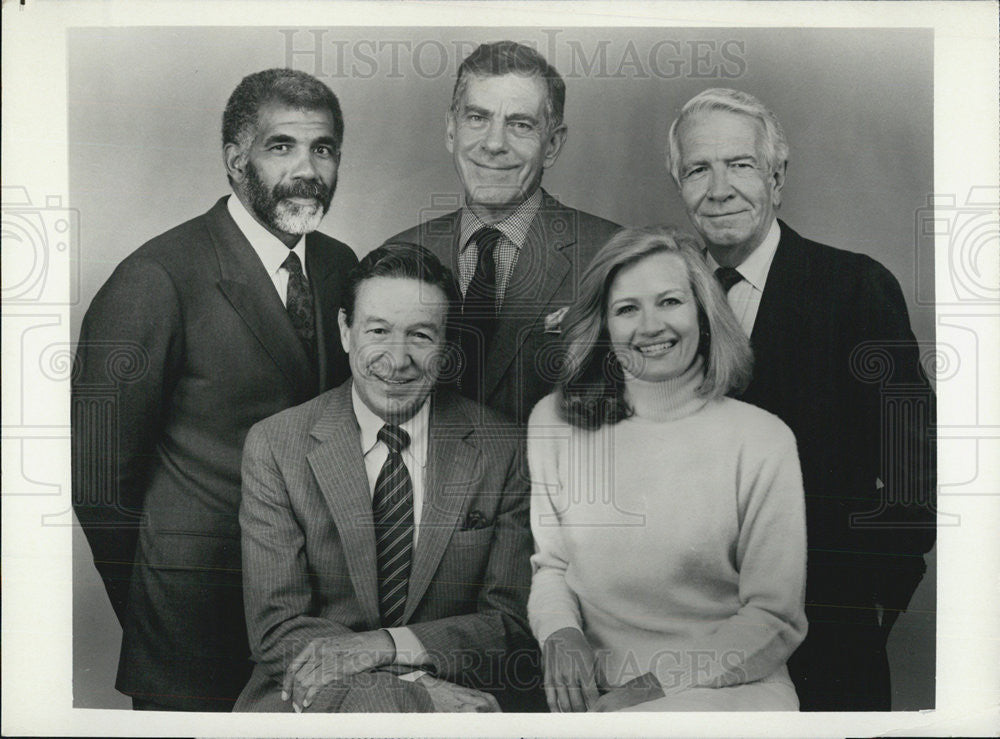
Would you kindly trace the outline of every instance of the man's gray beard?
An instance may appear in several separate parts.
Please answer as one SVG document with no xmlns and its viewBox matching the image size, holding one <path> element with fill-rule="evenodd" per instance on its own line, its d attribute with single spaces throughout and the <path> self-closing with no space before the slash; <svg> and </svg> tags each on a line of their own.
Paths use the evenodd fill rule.
<svg viewBox="0 0 1000 739">
<path fill-rule="evenodd" d="M 300 205 L 287 200 L 282 200 L 275 204 L 269 216 L 269 220 L 272 226 L 285 233 L 292 234 L 306 234 L 316 230 L 325 215 L 322 209 L 321 204 L 317 202 L 311 206 Z"/>
<path fill-rule="evenodd" d="M 306 234 L 317 229 L 329 205 L 318 200 L 312 206 L 303 206 L 286 199 L 275 199 L 274 188 L 269 189 L 263 182 L 253 164 L 248 162 L 245 189 L 252 212 L 265 224 L 283 233 L 297 235 Z M 329 197 L 331 201 L 336 188 L 336 179 L 329 189 Z"/>
</svg>

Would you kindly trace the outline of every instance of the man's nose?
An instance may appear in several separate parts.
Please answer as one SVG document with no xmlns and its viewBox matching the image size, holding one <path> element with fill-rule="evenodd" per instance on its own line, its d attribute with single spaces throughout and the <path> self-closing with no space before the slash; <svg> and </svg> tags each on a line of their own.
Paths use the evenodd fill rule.
<svg viewBox="0 0 1000 739">
<path fill-rule="evenodd" d="M 291 167 L 290 176 L 291 178 L 307 180 L 317 179 L 317 169 L 313 160 L 312 152 L 308 151 L 300 151 L 296 155 Z"/>
<path fill-rule="evenodd" d="M 708 196 L 714 200 L 721 200 L 725 199 L 732 194 L 732 187 L 729 179 L 728 168 L 718 168 L 711 171 L 710 176 Z"/>
<path fill-rule="evenodd" d="M 381 359 L 388 366 L 387 369 L 394 373 L 404 370 L 412 363 L 412 356 L 408 344 L 404 341 L 394 341 L 383 347 L 383 353 Z"/>
<path fill-rule="evenodd" d="M 481 143 L 485 149 L 493 153 L 498 153 L 506 149 L 507 140 L 506 135 L 506 127 L 503 121 L 499 119 L 492 119 Z"/>
</svg>

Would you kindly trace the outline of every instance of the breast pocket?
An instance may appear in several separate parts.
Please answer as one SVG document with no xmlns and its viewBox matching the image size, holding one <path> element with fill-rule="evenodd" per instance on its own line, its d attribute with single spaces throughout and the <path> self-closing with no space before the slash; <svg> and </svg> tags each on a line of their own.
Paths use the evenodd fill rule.
<svg viewBox="0 0 1000 739">
<path fill-rule="evenodd" d="M 450 546 L 462 548 L 483 547 L 484 550 L 490 546 L 493 537 L 495 526 L 491 525 L 480 529 L 460 530 L 453 533 Z"/>
</svg>

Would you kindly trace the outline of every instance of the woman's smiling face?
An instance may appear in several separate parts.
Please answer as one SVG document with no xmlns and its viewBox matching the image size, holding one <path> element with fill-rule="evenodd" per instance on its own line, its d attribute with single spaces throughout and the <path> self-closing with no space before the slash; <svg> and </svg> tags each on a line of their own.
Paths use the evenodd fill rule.
<svg viewBox="0 0 1000 739">
<path fill-rule="evenodd" d="M 636 378 L 649 381 L 663 381 L 679 376 L 690 367 L 696 356 L 699 343 L 698 309 L 685 263 L 679 255 L 660 251 L 621 269 L 611 283 L 608 294 L 607 326 L 613 348 L 624 369 Z"/>
</svg>

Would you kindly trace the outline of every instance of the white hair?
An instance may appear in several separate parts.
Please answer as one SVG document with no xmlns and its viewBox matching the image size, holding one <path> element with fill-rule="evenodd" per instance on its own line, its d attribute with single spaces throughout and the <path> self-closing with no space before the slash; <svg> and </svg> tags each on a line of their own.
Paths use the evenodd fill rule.
<svg viewBox="0 0 1000 739">
<path fill-rule="evenodd" d="M 698 113 L 709 111 L 722 111 L 746 115 L 757 121 L 763 132 L 761 153 L 770 173 L 783 169 L 787 165 L 789 152 L 784 132 L 775 115 L 754 96 L 737 90 L 725 88 L 711 88 L 700 93 L 688 101 L 670 127 L 668 135 L 667 167 L 674 180 L 679 184 L 680 155 L 678 142 L 680 125 L 690 117 Z"/>
</svg>

